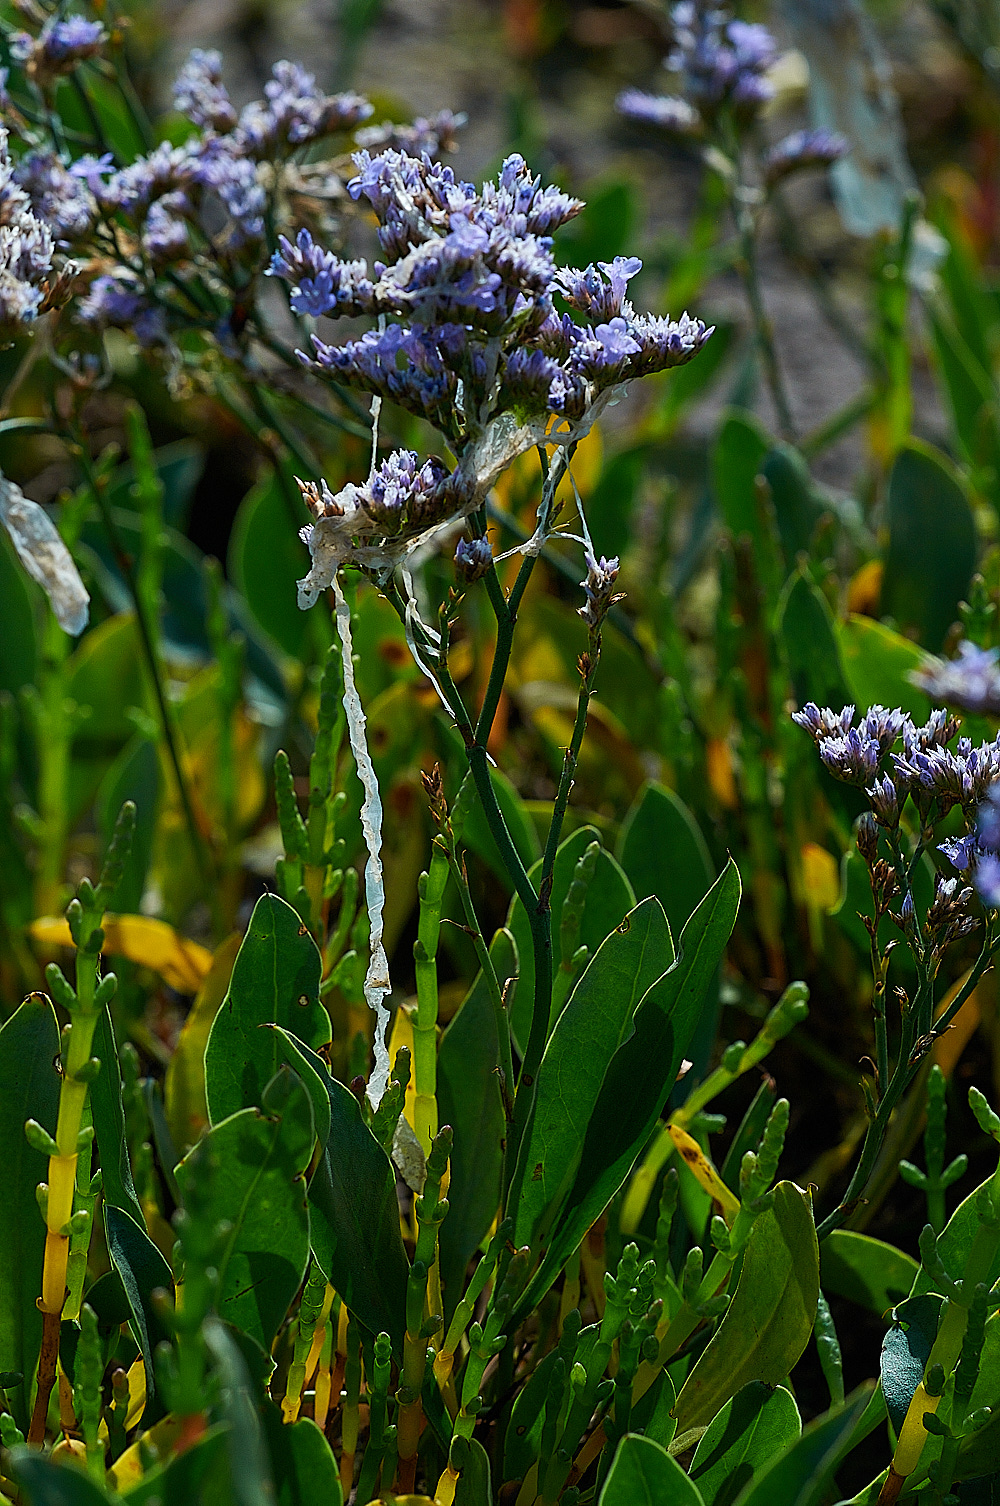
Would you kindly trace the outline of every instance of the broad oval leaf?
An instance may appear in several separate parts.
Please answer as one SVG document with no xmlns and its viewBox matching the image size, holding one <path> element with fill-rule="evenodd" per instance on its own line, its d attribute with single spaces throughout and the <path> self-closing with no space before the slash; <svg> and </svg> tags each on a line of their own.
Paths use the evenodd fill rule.
<svg viewBox="0 0 1000 1506">
<path fill-rule="evenodd" d="M 530 1128 L 523 1141 L 514 1182 L 520 1193 L 516 1206 L 514 1244 L 532 1246 L 556 1218 L 580 1164 L 585 1133 L 602 1088 L 607 1067 L 630 1030 L 633 1015 L 646 990 L 668 970 L 674 958 L 669 923 L 658 900 L 651 896 L 631 911 L 601 945 L 572 992 L 554 1028 L 540 1065 Z"/>
<path fill-rule="evenodd" d="M 757 503 L 755 481 L 772 446 L 758 421 L 744 412 L 732 410 L 725 417 L 720 427 L 711 459 L 714 489 L 723 521 L 735 538 L 748 534 L 760 546 L 764 530 Z"/>
<path fill-rule="evenodd" d="M 819 1287 L 819 1252 L 809 1195 L 786 1180 L 775 1187 L 771 1207 L 757 1218 L 745 1251 L 737 1288 L 718 1328 L 682 1387 L 676 1406 L 678 1433 L 709 1424 L 721 1406 L 744 1385 L 755 1380 L 774 1386 L 786 1378 L 804 1350 L 813 1330 Z"/>
<path fill-rule="evenodd" d="M 300 660 L 310 628 L 309 618 L 297 606 L 297 581 L 309 571 L 309 555 L 297 532 L 308 516 L 296 501 L 294 484 L 288 493 L 276 472 L 250 490 L 243 499 L 235 519 L 228 552 L 228 572 L 243 595 L 257 625 L 289 656 Z"/>
<path fill-rule="evenodd" d="M 624 820 L 615 854 L 633 888 L 638 902 L 653 894 L 659 900 L 674 935 L 679 935 L 686 921 L 712 884 L 715 873 L 705 840 L 690 810 L 675 792 L 658 783 L 650 782 L 643 787 Z"/>
<path fill-rule="evenodd" d="M 893 1246 L 854 1230 L 838 1229 L 826 1237 L 821 1248 L 821 1280 L 824 1291 L 847 1298 L 880 1315 L 904 1299 L 911 1290 L 919 1270 L 918 1263 L 910 1256 Z"/>
<path fill-rule="evenodd" d="M 662 1446 L 650 1439 L 629 1433 L 621 1440 L 599 1498 L 599 1506 L 704 1506 L 704 1499 L 695 1484 Z"/>
<path fill-rule="evenodd" d="M 365 1123 L 356 1097 L 328 1073 L 322 1074 L 331 1109 L 329 1134 L 309 1187 L 312 1246 L 316 1260 L 349 1308 L 372 1333 L 389 1332 L 397 1356 L 401 1358 L 405 1319 L 405 1301 L 409 1264 L 402 1243 L 394 1174 L 391 1163 Z"/>
<path fill-rule="evenodd" d="M 53 1135 L 56 1129 L 61 1081 L 54 1064 L 59 1050 L 59 1030 L 52 1006 L 43 995 L 33 994 L 0 1026 L 0 1143 L 4 1147 L 0 1162 L 0 1265 L 0 1370 L 22 1374 L 24 1380 L 6 1391 L 13 1416 L 22 1430 L 26 1430 L 32 1377 L 37 1365 L 42 1333 L 42 1317 L 35 1304 L 41 1290 L 45 1227 L 36 1202 L 35 1188 L 48 1178 L 48 1156 L 30 1146 L 24 1134 L 24 1123 L 31 1117 Z"/>
<path fill-rule="evenodd" d="M 309 1256 L 310 1230 L 304 1174 L 312 1153 L 315 1135 L 312 1107 L 303 1083 L 285 1066 L 263 1094 L 263 1109 L 245 1108 L 214 1125 L 177 1167 L 177 1181 L 185 1199 L 196 1186 L 200 1217 L 209 1226 L 224 1221 L 231 1226 L 218 1262 L 220 1281 L 219 1315 L 268 1350 L 302 1279 Z"/>
<path fill-rule="evenodd" d="M 586 1130 L 577 1173 L 543 1261 L 519 1307 L 522 1312 L 546 1290 L 560 1268 L 621 1186 L 653 1130 L 677 1076 L 683 1054 L 689 1045 L 736 919 L 741 891 L 739 872 L 731 860 L 682 930 L 675 960 L 667 972 L 647 989 L 633 1015 L 632 1026 L 608 1066 Z"/>
<path fill-rule="evenodd" d="M 153 1293 L 159 1289 L 171 1291 L 173 1285 L 172 1274 L 161 1252 L 149 1237 L 144 1223 L 141 1227 L 127 1211 L 105 1202 L 104 1215 L 108 1252 L 114 1270 L 121 1280 L 130 1311 L 132 1331 L 142 1353 L 146 1382 L 146 1400 L 142 1418 L 143 1427 L 148 1428 L 164 1415 L 164 1409 L 157 1397 L 153 1356 L 159 1342 L 170 1340 L 170 1333 L 164 1326 L 153 1300 Z"/>
<path fill-rule="evenodd" d="M 800 706 L 811 700 L 822 706 L 841 707 L 849 700 L 832 614 L 827 600 L 803 571 L 796 571 L 790 578 L 781 595 L 778 610 L 778 632 L 786 658 L 796 700 Z"/>
<path fill-rule="evenodd" d="M 206 1093 L 210 1118 L 214 1124 L 243 1108 L 261 1104 L 264 1089 L 284 1059 L 282 1045 L 273 1032 L 259 1027 L 276 1023 L 313 1048 L 330 1040 L 330 1021 L 318 998 L 321 958 L 310 933 L 291 906 L 272 893 L 258 900 L 235 962 L 228 991 L 212 1025 L 205 1054 Z"/>
<path fill-rule="evenodd" d="M 698 1486 L 706 1506 L 727 1506 L 771 1464 L 775 1456 L 798 1438 L 801 1432 L 801 1419 L 794 1399 L 785 1387 L 772 1388 L 756 1380 L 745 1386 L 720 1409 L 699 1441 L 690 1469 L 690 1475 Z"/>
<path fill-rule="evenodd" d="M 22 1487 L 27 1506 L 112 1506 L 112 1497 L 87 1475 L 72 1465 L 58 1464 L 27 1446 L 10 1450 L 14 1477 Z"/>
<path fill-rule="evenodd" d="M 904 634 L 916 638 L 926 650 L 939 651 L 946 633 L 958 616 L 958 603 L 965 597 L 977 556 L 976 528 L 969 500 L 959 476 L 944 456 L 923 442 L 912 440 L 900 450 L 891 471 L 888 488 L 889 543 L 882 589 L 882 611 L 893 616 Z"/>
<path fill-rule="evenodd" d="M 910 682 L 910 674 L 924 662 L 925 656 L 916 644 L 879 622 L 861 615 L 852 615 L 837 625 L 837 634 L 845 676 L 851 699 L 862 715 L 874 704 L 899 706 L 920 724 L 927 720 L 930 709 L 929 699 Z"/>
<path fill-rule="evenodd" d="M 449 1212 L 439 1232 L 439 1256 L 446 1322 L 461 1295 L 467 1264 L 495 1219 L 501 1193 L 502 1143 L 507 1129 L 497 1076 L 498 1047 L 494 1014 L 484 976 L 480 972 L 441 1040 L 437 1064 L 437 1093 L 440 1123 L 450 1125 L 454 1132 L 448 1191 Z M 494 937 L 489 950 L 501 986 L 518 971 L 517 950 L 510 931 L 502 928 Z"/>
<path fill-rule="evenodd" d="M 855 1430 L 871 1398 L 872 1384 L 866 1383 L 849 1396 L 843 1407 L 832 1410 L 806 1427 L 801 1436 L 773 1461 L 771 1466 L 746 1487 L 736 1499 L 734 1506 L 806 1506 L 824 1506 L 830 1499 L 830 1488 L 836 1469 L 854 1441 Z"/>
<path fill-rule="evenodd" d="M 312 1419 L 303 1416 L 291 1424 L 284 1424 L 278 1409 L 273 1403 L 268 1403 L 261 1409 L 279 1506 L 342 1506 L 343 1496 L 338 1466 L 329 1444 L 321 1431 Z"/>
</svg>

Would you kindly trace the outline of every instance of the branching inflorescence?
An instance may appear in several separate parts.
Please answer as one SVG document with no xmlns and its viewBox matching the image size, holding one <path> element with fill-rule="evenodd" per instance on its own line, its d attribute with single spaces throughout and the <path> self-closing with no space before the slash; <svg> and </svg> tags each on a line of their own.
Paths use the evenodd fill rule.
<svg viewBox="0 0 1000 1506">
<path fill-rule="evenodd" d="M 396 452 L 362 485 L 350 484 L 334 496 L 327 488 L 303 487 L 316 522 L 306 535 L 314 564 L 300 588 L 300 604 L 310 605 L 344 562 L 356 562 L 386 577 L 429 530 L 475 512 L 506 465 L 534 445 L 568 448 L 587 432 L 615 389 L 632 378 L 682 364 L 698 353 L 712 331 L 685 314 L 677 321 L 637 313 L 626 296 L 628 282 L 641 268 L 636 257 L 579 270 L 556 268 L 551 233 L 581 210 L 582 203 L 555 187 L 542 188 L 519 155 L 508 157 L 497 179 L 477 190 L 438 162 L 389 149 L 373 157 L 365 150 L 354 157 L 359 171 L 348 190 L 374 207 L 386 262 L 346 261 L 316 245 L 308 229 L 283 242 L 270 270 L 293 285 L 292 306 L 299 313 L 328 317 L 368 315 L 379 321 L 369 333 L 337 347 L 314 335 L 312 352 L 299 355 L 309 368 L 394 402 L 437 427 L 458 461 L 452 470 L 435 456 L 422 463 L 410 452 Z"/>
</svg>

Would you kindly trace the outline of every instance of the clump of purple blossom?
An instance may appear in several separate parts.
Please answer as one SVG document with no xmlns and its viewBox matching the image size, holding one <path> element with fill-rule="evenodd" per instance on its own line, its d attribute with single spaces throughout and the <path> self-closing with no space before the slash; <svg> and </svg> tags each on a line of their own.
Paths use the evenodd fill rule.
<svg viewBox="0 0 1000 1506">
<path fill-rule="evenodd" d="M 676 321 L 638 313 L 625 294 L 640 266 L 638 259 L 623 257 L 583 269 L 558 269 L 552 253 L 552 233 L 581 210 L 583 204 L 557 187 L 543 187 L 518 154 L 507 158 L 496 180 L 477 187 L 457 179 L 450 167 L 390 148 L 374 156 L 365 149 L 354 156 L 358 174 L 348 186 L 353 198 L 367 198 L 377 217 L 384 262 L 347 261 L 318 246 L 307 229 L 281 240 L 270 271 L 291 285 L 291 308 L 316 317 L 369 315 L 379 326 L 338 346 L 312 336 L 312 353 L 298 352 L 307 368 L 393 402 L 435 425 L 458 460 L 450 478 L 435 481 L 433 492 L 440 520 L 467 515 L 481 504 L 497 476 L 519 454 L 537 445 L 570 446 L 588 430 L 615 390 L 637 376 L 683 364 L 697 354 L 712 331 L 686 314 Z M 344 512 L 320 516 L 309 537 L 314 566 L 304 586 L 307 597 L 347 559 L 362 560 L 353 526 L 360 510 L 371 518 L 375 498 L 351 485 L 336 500 Z M 426 528 L 431 511 L 412 498 L 385 520 L 382 569 L 390 571 Z M 369 562 L 372 545 L 362 540 Z"/>
<path fill-rule="evenodd" d="M 955 808 L 960 809 L 966 826 L 965 834 L 944 839 L 936 845 L 954 869 L 968 878 L 987 908 L 1000 908 L 1000 737 L 974 746 L 969 738 L 961 735 L 959 721 L 942 708 L 934 711 L 922 725 L 898 708 L 871 707 L 855 725 L 855 706 L 836 711 L 809 702 L 791 718 L 812 737 L 824 765 L 835 778 L 864 788 L 872 813 L 864 817 L 868 858 L 874 862 L 878 829 L 897 842 L 902 812 L 911 800 L 923 843 L 931 841 L 935 825 Z M 965 933 L 959 915 L 973 895 L 972 886 L 960 890 L 956 881 L 939 878 L 937 896 L 928 918 L 951 939 Z"/>
<path fill-rule="evenodd" d="M 681 136 L 713 136 L 724 115 L 746 123 L 774 96 L 768 73 L 779 55 L 776 41 L 766 27 L 734 18 L 727 7 L 683 0 L 671 9 L 675 43 L 663 63 L 677 79 L 682 92 L 678 95 L 657 95 L 631 87 L 618 94 L 615 107 L 623 117 L 639 124 L 654 126 Z M 763 157 L 762 174 L 765 187 L 770 188 L 796 171 L 833 165 L 850 149 L 846 138 L 828 129 L 797 130 L 773 146 Z"/>
<path fill-rule="evenodd" d="M 54 242 L 50 227 L 33 211 L 29 195 L 17 180 L 7 149 L 7 132 L 0 127 L 0 337 L 8 339 L 33 321 L 42 309 L 53 277 Z"/>
<path fill-rule="evenodd" d="M 11 33 L 8 40 L 11 55 L 37 83 L 45 84 L 73 70 L 80 62 L 98 55 L 109 37 L 101 22 L 78 15 L 71 15 L 63 18 L 52 17 L 47 20 L 37 38 L 26 32 Z"/>
<path fill-rule="evenodd" d="M 585 562 L 588 574 L 582 583 L 586 598 L 584 606 L 578 609 L 578 614 L 594 632 L 598 632 L 610 608 L 623 598 L 623 593 L 616 593 L 614 588 L 619 574 L 619 558 L 615 557 L 609 560 L 603 556 L 597 558 L 588 546 L 585 550 Z"/>
<path fill-rule="evenodd" d="M 969 640 L 959 643 L 957 656 L 952 661 L 930 658 L 912 676 L 914 683 L 931 697 L 968 712 L 995 717 L 1000 716 L 1000 649 L 981 649 Z"/>
<path fill-rule="evenodd" d="M 471 583 L 485 575 L 493 565 L 492 549 L 487 537 L 463 538 L 457 544 L 454 555 L 454 562 L 458 573 L 465 582 Z"/>
</svg>

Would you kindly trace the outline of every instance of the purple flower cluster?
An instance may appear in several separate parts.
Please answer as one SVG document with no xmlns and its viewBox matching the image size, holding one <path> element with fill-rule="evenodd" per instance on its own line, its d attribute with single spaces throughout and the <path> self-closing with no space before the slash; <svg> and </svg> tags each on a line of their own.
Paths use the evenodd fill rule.
<svg viewBox="0 0 1000 1506">
<path fill-rule="evenodd" d="M 959 644 L 957 657 L 952 660 L 929 659 L 913 676 L 914 682 L 931 697 L 968 712 L 995 717 L 1000 715 L 1000 649 L 980 649 L 968 639 Z"/>
<path fill-rule="evenodd" d="M 806 169 L 830 167 L 850 151 L 850 143 L 842 134 L 824 128 L 796 130 L 767 151 L 764 161 L 764 179 L 769 188 L 796 172 Z"/>
<path fill-rule="evenodd" d="M 619 572 L 619 558 L 615 557 L 609 560 L 602 556 L 598 560 L 588 546 L 585 552 L 585 562 L 588 574 L 582 583 L 586 598 L 584 606 L 577 611 L 595 634 L 599 630 L 609 609 L 622 599 L 622 593 L 616 593 L 614 588 Z"/>
<path fill-rule="evenodd" d="M 28 194 L 18 182 L 7 149 L 7 133 L 0 127 L 0 337 L 8 339 L 36 318 L 42 307 L 53 272 L 54 241 L 48 225 L 34 213 Z"/>
<path fill-rule="evenodd" d="M 616 108 L 627 118 L 683 134 L 692 134 L 710 126 L 724 108 L 743 116 L 752 116 L 774 93 L 767 74 L 777 57 L 777 46 L 771 33 L 763 26 L 734 19 L 725 7 L 706 5 L 695 0 L 683 0 L 671 9 L 675 42 L 664 64 L 679 80 L 683 97 L 651 95 L 632 88 L 620 93 Z"/>
<path fill-rule="evenodd" d="M 974 746 L 969 738 L 959 735 L 959 722 L 945 710 L 934 710 L 925 724 L 918 725 L 902 710 L 873 706 L 855 727 L 855 707 L 848 706 L 837 712 L 808 703 L 791 718 L 813 738 L 825 767 L 837 778 L 865 788 L 876 826 L 894 833 L 907 798 L 912 800 L 923 831 L 930 828 L 956 806 L 961 808 L 968 829 L 965 835 L 946 839 L 937 845 L 956 871 L 970 876 L 985 904 L 1000 909 L 1000 738 Z M 956 917 L 972 892 L 940 888 L 941 927 L 962 929 Z"/>
<path fill-rule="evenodd" d="M 493 565 L 493 553 L 488 539 L 484 537 L 468 539 L 463 537 L 457 544 L 454 555 L 454 562 L 458 573 L 465 582 L 471 583 L 485 575 Z"/>
<path fill-rule="evenodd" d="M 579 212 L 582 204 L 556 187 L 542 188 L 519 155 L 508 157 L 496 181 L 476 187 L 457 180 L 449 167 L 391 149 L 373 157 L 365 150 L 354 158 L 360 171 L 349 187 L 355 197 L 365 196 L 376 212 L 385 262 L 344 261 L 316 245 L 306 230 L 293 243 L 283 239 L 270 271 L 293 285 L 292 308 L 318 317 L 363 314 L 399 319 L 338 347 L 314 337 L 314 354 L 302 360 L 350 384 L 392 399 L 410 411 L 428 419 L 459 444 L 478 435 L 503 411 L 532 415 L 557 414 L 574 424 L 582 421 L 603 392 L 631 378 L 688 361 L 712 332 L 686 314 L 679 322 L 637 314 L 625 296 L 628 282 L 642 265 L 632 257 L 579 270 L 555 268 L 550 233 Z M 588 320 L 585 324 L 555 309 L 556 297 Z"/>
<path fill-rule="evenodd" d="M 94 328 L 136 326 L 144 344 L 162 339 L 167 327 L 161 309 L 170 302 L 156 295 L 155 280 L 164 268 L 206 265 L 244 291 L 251 275 L 261 270 L 265 216 L 285 171 L 298 171 L 289 159 L 323 137 L 350 130 L 372 112 L 369 103 L 354 93 L 329 95 L 317 88 L 314 76 L 288 61 L 275 64 L 262 98 L 237 112 L 223 83 L 220 54 L 195 49 L 189 56 L 174 85 L 174 104 L 198 129 L 182 146 L 165 142 L 130 163 L 117 166 L 112 155 L 81 157 L 69 166 L 52 152 L 28 154 L 15 172 L 34 212 L 61 246 L 79 246 L 102 224 L 115 225 L 120 262 L 109 264 L 107 238 L 98 238 L 101 254 L 91 262 L 98 276 L 80 309 L 81 320 Z M 24 62 L 46 58 L 46 67 L 64 66 L 98 48 L 106 35 L 98 24 L 75 17 L 46 25 L 38 39 L 14 51 Z"/>
<path fill-rule="evenodd" d="M 8 39 L 11 57 L 24 68 L 28 75 L 40 83 L 47 83 L 71 71 L 81 62 L 99 54 L 109 37 L 102 24 L 79 15 L 71 15 L 62 19 L 48 18 L 37 38 L 25 32 L 12 33 Z"/>
<path fill-rule="evenodd" d="M 429 118 L 418 117 L 410 124 L 387 122 L 377 126 L 367 126 L 355 131 L 355 138 L 359 147 L 375 153 L 391 148 L 418 157 L 426 154 L 435 158 L 441 151 L 452 152 L 458 148 L 458 131 L 466 124 L 467 115 L 446 109 Z"/>
</svg>

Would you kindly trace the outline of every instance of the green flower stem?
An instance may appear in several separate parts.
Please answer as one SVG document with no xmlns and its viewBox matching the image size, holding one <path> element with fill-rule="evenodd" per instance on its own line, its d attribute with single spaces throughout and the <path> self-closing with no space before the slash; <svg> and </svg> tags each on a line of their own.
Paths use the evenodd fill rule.
<svg viewBox="0 0 1000 1506">
<path fill-rule="evenodd" d="M 437 955 L 444 893 L 449 874 L 449 857 L 435 838 L 429 870 L 421 874 L 418 884 L 419 907 L 418 936 L 413 946 L 417 997 L 417 1006 L 413 1020 L 413 1064 L 416 1095 L 414 1129 L 425 1155 L 429 1153 L 432 1141 L 438 1130 L 436 1082 L 438 999 Z"/>
<path fill-rule="evenodd" d="M 70 1014 L 70 1023 L 63 1031 L 60 1095 L 55 1138 L 30 1120 L 25 1128 L 30 1142 L 49 1153 L 48 1182 L 39 1190 L 46 1226 L 41 1295 L 37 1303 L 43 1315 L 43 1341 L 38 1365 L 36 1397 L 28 1435 L 28 1443 L 41 1444 L 44 1438 L 48 1401 L 55 1378 L 61 1316 L 67 1292 L 68 1261 L 72 1236 L 90 1225 L 90 1216 L 85 1209 L 73 1215 L 79 1153 L 88 1150 L 93 1137 L 93 1127 L 84 1124 L 87 1095 L 101 1063 L 91 1056 L 94 1033 L 104 1007 L 113 996 L 118 982 L 112 972 L 100 979 L 100 956 L 104 937 L 101 922 L 109 899 L 120 881 L 130 848 L 135 820 L 135 806 L 128 801 L 119 815 L 97 888 L 83 879 L 66 912 L 76 952 L 75 987 L 71 986 L 55 963 L 45 972 L 54 1000 Z"/>
<path fill-rule="evenodd" d="M 93 465 L 82 436 L 74 436 L 71 443 L 88 487 L 97 505 L 110 545 L 132 601 L 142 649 L 153 690 L 162 733 L 167 749 L 193 853 L 208 896 L 215 893 L 213 864 L 195 815 L 194 807 L 180 752 L 172 713 L 166 698 L 161 664 L 156 646 L 154 629 L 148 620 L 132 561 L 123 543 L 106 497 L 105 488 Z"/>
<path fill-rule="evenodd" d="M 544 894 L 547 902 L 551 888 L 555 859 L 587 723 L 589 704 L 600 659 L 601 636 L 599 630 L 590 632 L 590 653 L 581 655 L 578 664 L 581 681 L 571 743 L 565 751 L 543 858 L 539 893 Z M 547 1033 L 548 1022 L 546 1018 L 543 1025 Z M 537 1025 L 533 1017 L 532 1030 Z"/>
<path fill-rule="evenodd" d="M 282 1418 L 285 1423 L 294 1422 L 298 1418 L 307 1365 L 315 1334 L 323 1309 L 327 1286 L 326 1277 L 316 1263 L 312 1260 L 299 1306 L 292 1361 L 288 1373 L 285 1395 L 282 1401 Z"/>
</svg>

